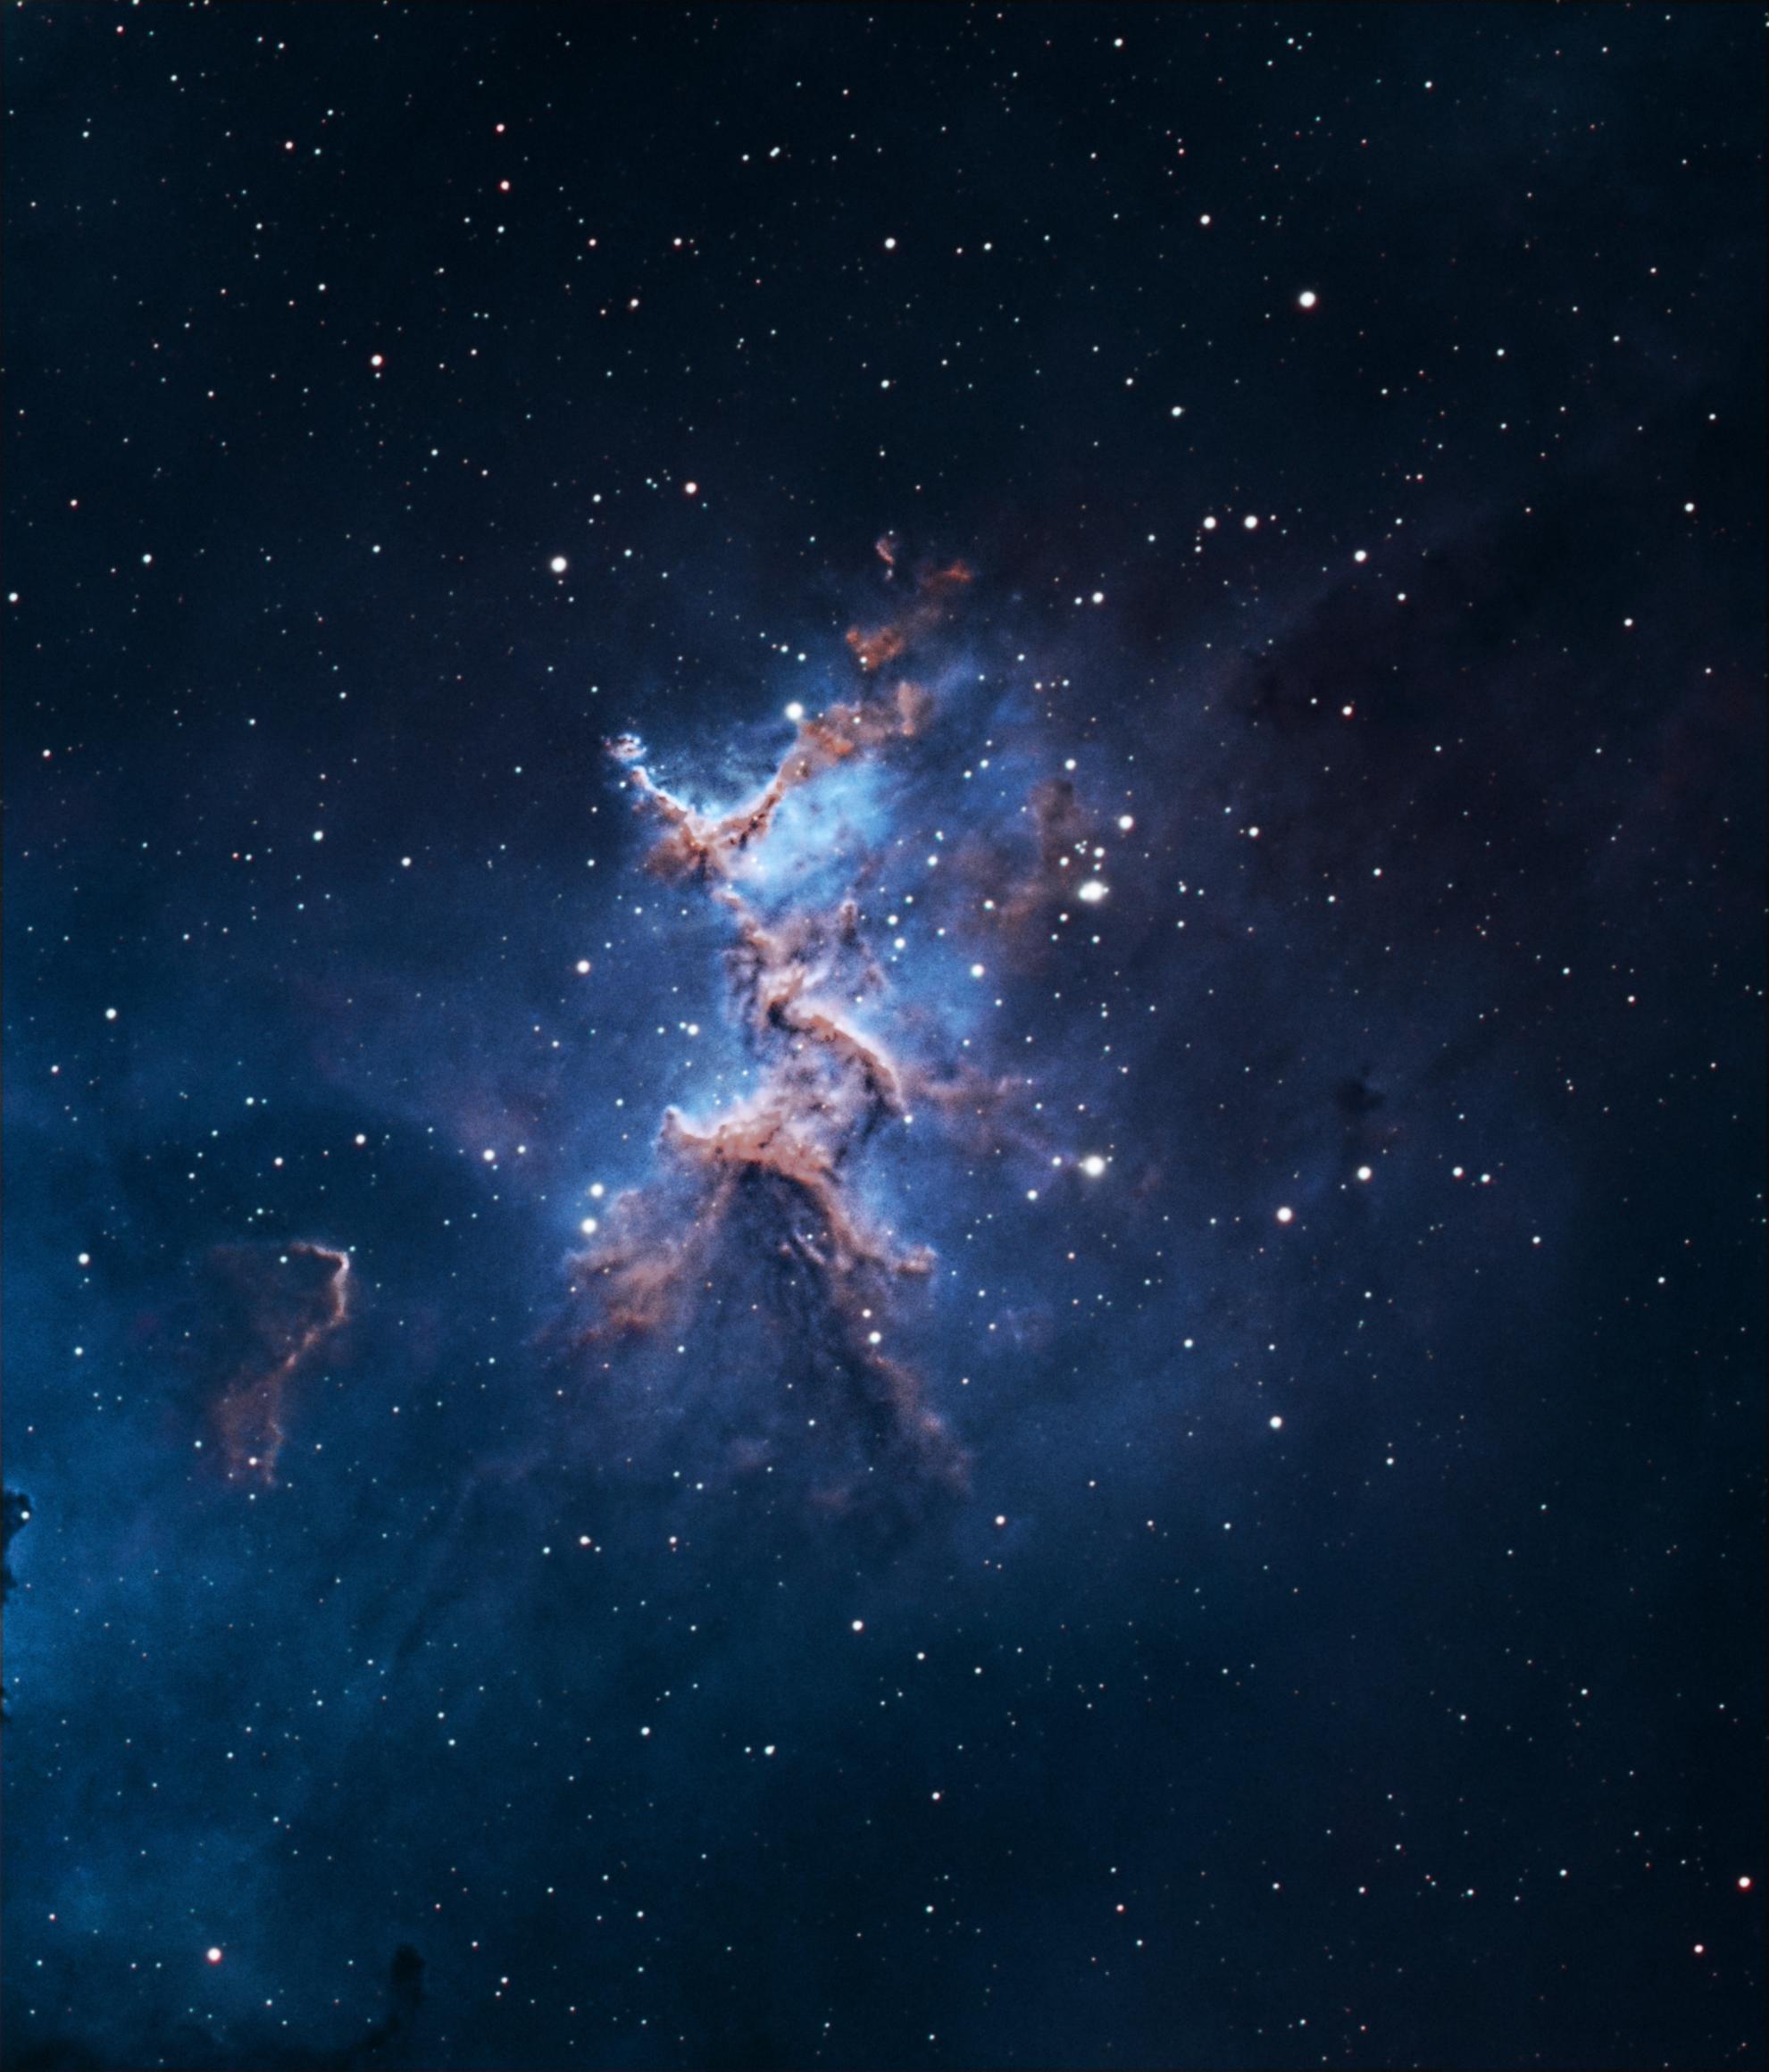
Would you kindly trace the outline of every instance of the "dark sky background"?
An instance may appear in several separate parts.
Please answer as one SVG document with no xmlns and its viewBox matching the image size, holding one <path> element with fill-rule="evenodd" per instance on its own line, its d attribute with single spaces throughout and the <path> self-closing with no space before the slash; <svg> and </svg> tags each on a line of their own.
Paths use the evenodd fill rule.
<svg viewBox="0 0 1769 2072">
<path fill-rule="evenodd" d="M 5 14 L 5 1470 L 4 2062 L 22 2068 L 1764 2063 L 1764 32 L 1751 8 L 572 7 L 18 6 Z M 651 870 L 620 734 L 658 786 L 722 813 L 766 780 L 805 712 L 890 695 L 903 677 L 928 717 L 794 792 L 752 865 L 803 999 L 896 1061 L 904 1098 L 831 1143 L 842 1203 L 931 1269 L 852 1309 L 814 1189 L 746 1168 L 716 1219 L 658 1132 L 672 1104 L 711 1126 L 778 1069 L 789 1034 L 745 1022 L 720 899 Z M 598 1305 L 595 1244 L 635 1229 L 630 1325 Z M 892 622 L 909 647 L 867 678 L 844 637 Z"/>
</svg>

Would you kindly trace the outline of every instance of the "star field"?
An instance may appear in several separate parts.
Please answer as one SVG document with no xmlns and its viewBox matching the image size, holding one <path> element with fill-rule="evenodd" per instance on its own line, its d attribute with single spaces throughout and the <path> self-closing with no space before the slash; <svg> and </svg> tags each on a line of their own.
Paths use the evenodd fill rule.
<svg viewBox="0 0 1769 2072">
<path fill-rule="evenodd" d="M 1751 2064 L 1763 2061 L 1763 146 L 1761 27 L 1742 10 L 281 7 L 15 7 L 6 19 L 5 923 L 5 2059 L 20 2066 Z"/>
</svg>

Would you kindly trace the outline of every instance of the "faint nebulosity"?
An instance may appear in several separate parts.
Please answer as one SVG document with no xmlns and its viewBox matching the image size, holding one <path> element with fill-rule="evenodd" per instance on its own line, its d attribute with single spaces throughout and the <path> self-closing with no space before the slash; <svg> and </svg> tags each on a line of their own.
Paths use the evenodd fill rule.
<svg viewBox="0 0 1769 2072">
<path fill-rule="evenodd" d="M 46 2068 L 1760 2063 L 1763 2058 L 1763 25 L 1741 10 L 496 7 L 71 9 L 24 4 L 7 18 L 5 1708 L 4 2061 Z"/>
</svg>

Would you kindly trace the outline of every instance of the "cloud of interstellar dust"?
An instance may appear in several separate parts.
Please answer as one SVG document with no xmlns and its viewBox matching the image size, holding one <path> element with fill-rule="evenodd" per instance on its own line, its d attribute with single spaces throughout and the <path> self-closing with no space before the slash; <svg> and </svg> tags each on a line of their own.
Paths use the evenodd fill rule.
<svg viewBox="0 0 1769 2072">
<path fill-rule="evenodd" d="M 729 915 L 735 938 L 725 957 L 730 1008 L 759 1067 L 753 1092 L 707 1117 L 667 1109 L 659 1137 L 660 1174 L 616 1203 L 602 1235 L 574 1260 L 571 1341 L 580 1353 L 633 1338 L 680 1349 L 709 1380 L 696 1420 L 716 1422 L 719 1376 L 768 1375 L 763 1430 L 755 1429 L 755 1391 L 742 1391 L 747 1413 L 719 1432 L 731 1466 L 771 1468 L 783 1454 L 809 1476 L 814 1501 L 840 1512 L 886 1483 L 963 1491 L 968 1458 L 928 1400 L 921 1374 L 885 1348 L 902 1331 L 905 1285 L 930 1276 L 934 1256 L 877 1224 L 855 1191 L 856 1157 L 870 1137 L 926 1094 L 931 1107 L 975 1105 L 968 1082 L 962 1100 L 860 1027 L 853 1009 L 885 995 L 887 980 L 864 940 L 859 901 L 850 892 L 830 905 L 772 915 L 753 900 L 767 843 L 789 794 L 859 758 L 886 756 L 922 734 L 934 708 L 930 693 L 907 674 L 883 684 L 880 673 L 941 626 L 970 573 L 956 565 L 922 577 L 904 612 L 877 631 L 847 634 L 862 683 L 854 698 L 804 719 L 773 775 L 750 800 L 724 815 L 701 814 L 654 782 L 630 739 L 611 745 L 645 811 L 661 826 L 648 862 L 659 874 L 699 887 Z M 660 1384 L 685 1416 L 694 1382 Z"/>
<path fill-rule="evenodd" d="M 218 1246 L 204 1257 L 199 1270 L 202 1341 L 199 1349 L 213 1424 L 222 1447 L 229 1482 L 255 1481 L 275 1488 L 290 1394 L 296 1381 L 348 1317 L 349 1264 L 347 1254 L 305 1241 L 285 1245 L 244 1243 Z"/>
</svg>

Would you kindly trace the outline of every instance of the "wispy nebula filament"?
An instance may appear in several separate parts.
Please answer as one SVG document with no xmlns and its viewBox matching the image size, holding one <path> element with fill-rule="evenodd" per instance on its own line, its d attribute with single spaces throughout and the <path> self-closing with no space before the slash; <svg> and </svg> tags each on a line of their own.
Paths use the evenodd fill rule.
<svg viewBox="0 0 1769 2072">
<path fill-rule="evenodd" d="M 699 812 L 654 781 L 632 741 L 613 744 L 642 806 L 663 828 L 647 860 L 659 875 L 699 886 L 729 914 L 735 938 L 725 955 L 730 1009 L 756 1064 L 754 1090 L 711 1117 L 667 1109 L 657 1141 L 662 1168 L 655 1182 L 620 1199 L 597 1240 L 573 1261 L 574 1288 L 584 1308 L 572 1335 L 580 1349 L 661 1333 L 716 1362 L 770 1363 L 801 1399 L 772 1405 L 772 1435 L 730 1434 L 733 1458 L 753 1464 L 776 1453 L 789 1431 L 814 1463 L 814 1499 L 837 1510 L 856 1500 L 870 1475 L 905 1468 L 917 1483 L 963 1489 L 968 1464 L 913 1365 L 889 1349 L 905 1283 L 930 1276 L 935 1257 L 927 1247 L 903 1243 L 866 1208 L 855 1182 L 859 1153 L 877 1131 L 906 1116 L 905 1088 L 919 1079 L 854 1016 L 854 1005 L 882 999 L 889 982 L 867 944 L 855 893 L 772 916 L 750 896 L 784 800 L 857 757 L 882 756 L 922 732 L 933 707 L 930 693 L 908 676 L 803 720 L 772 776 L 751 799 L 722 815 Z M 924 579 L 907 612 L 877 632 L 848 636 L 864 682 L 939 623 L 968 572 L 955 567 Z"/>
</svg>

